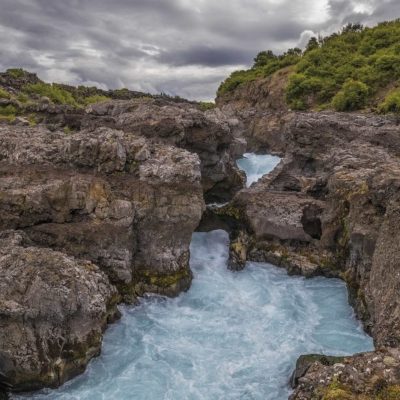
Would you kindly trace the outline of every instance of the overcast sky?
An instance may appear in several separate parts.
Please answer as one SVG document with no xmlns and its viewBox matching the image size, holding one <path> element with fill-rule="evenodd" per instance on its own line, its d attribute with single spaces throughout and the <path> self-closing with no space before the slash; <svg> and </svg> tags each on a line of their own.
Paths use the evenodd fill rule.
<svg viewBox="0 0 400 400">
<path fill-rule="evenodd" d="M 250 66 L 255 55 L 262 50 L 271 49 L 279 53 L 290 47 L 303 46 L 311 35 L 331 33 L 349 21 L 373 24 L 379 21 L 400 17 L 400 0 L 0 0 L 0 70 L 12 67 L 22 67 L 35 72 L 44 80 L 75 84 L 95 85 L 105 88 L 119 88 L 123 87 L 149 92 L 163 92 L 192 99 L 207 100 L 213 98 L 219 83 L 232 71 Z"/>
</svg>

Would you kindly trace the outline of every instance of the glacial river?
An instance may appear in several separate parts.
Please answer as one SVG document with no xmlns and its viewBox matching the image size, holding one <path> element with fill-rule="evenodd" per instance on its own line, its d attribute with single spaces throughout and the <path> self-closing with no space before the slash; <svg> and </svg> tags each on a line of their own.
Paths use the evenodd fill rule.
<svg viewBox="0 0 400 400">
<path fill-rule="evenodd" d="M 191 289 L 177 298 L 169 299 L 153 296 L 143 299 L 138 307 L 121 306 L 122 319 L 108 328 L 106 332 L 101 356 L 92 361 L 85 373 L 56 390 L 49 390 L 31 395 L 14 397 L 15 399 L 58 400 L 253 400 L 286 400 L 290 392 L 288 381 L 298 355 L 309 353 L 322 353 L 330 355 L 344 355 L 373 349 L 372 340 L 363 331 L 347 301 L 347 291 L 343 282 L 334 279 L 316 278 L 307 280 L 301 277 L 289 277 L 284 270 L 265 263 L 249 263 L 244 271 L 236 273 L 227 270 L 228 236 L 223 230 L 206 233 L 193 233 L 190 262 L 194 277 Z"/>
</svg>

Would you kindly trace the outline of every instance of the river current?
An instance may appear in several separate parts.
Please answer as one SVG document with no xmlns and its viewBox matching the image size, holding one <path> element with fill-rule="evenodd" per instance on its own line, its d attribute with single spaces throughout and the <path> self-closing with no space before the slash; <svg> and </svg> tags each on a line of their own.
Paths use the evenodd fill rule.
<svg viewBox="0 0 400 400">
<path fill-rule="evenodd" d="M 289 277 L 284 270 L 265 263 L 248 263 L 244 271 L 235 273 L 227 270 L 229 238 L 226 232 L 220 230 L 207 233 L 193 233 L 190 263 L 194 276 L 191 289 L 174 300 L 151 295 L 143 299 L 137 307 L 121 306 L 122 318 L 106 330 L 101 356 L 90 363 L 85 373 L 56 390 L 45 390 L 32 395 L 14 396 L 14 399 L 57 400 L 179 400 L 286 400 L 290 392 L 288 381 L 298 355 L 309 353 L 323 353 L 329 355 L 344 355 L 373 349 L 372 339 L 364 333 L 347 300 L 347 291 L 344 283 L 336 279 Z M 261 172 L 254 170 L 267 160 L 257 160 L 252 154 L 244 168 L 254 181 Z M 279 161 L 274 158 L 264 172 L 268 172 Z"/>
</svg>

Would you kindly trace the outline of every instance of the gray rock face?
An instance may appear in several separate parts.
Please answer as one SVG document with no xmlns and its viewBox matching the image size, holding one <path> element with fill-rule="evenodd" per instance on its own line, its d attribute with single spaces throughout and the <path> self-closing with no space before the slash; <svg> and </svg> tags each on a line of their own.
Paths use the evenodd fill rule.
<svg viewBox="0 0 400 400">
<path fill-rule="evenodd" d="M 202 112 L 190 103 L 174 103 L 153 99 L 141 99 L 139 100 L 106 102 L 89 106 L 86 110 L 86 115 L 82 122 L 83 127 L 90 129 L 105 125 L 127 132 L 134 132 L 138 135 L 183 148 L 198 154 L 201 160 L 202 184 L 207 199 L 211 201 L 226 201 L 244 184 L 244 178 L 237 168 L 234 161 L 236 157 L 243 152 L 244 145 L 235 137 L 233 133 L 238 122 L 236 119 L 228 119 L 218 109 Z"/>
<path fill-rule="evenodd" d="M 99 353 L 102 333 L 107 323 L 116 313 L 115 304 L 121 300 L 130 301 L 148 291 L 173 296 L 189 288 L 192 276 L 189 266 L 189 243 L 205 209 L 199 156 L 183 149 L 115 129 L 103 128 L 66 134 L 62 131 L 49 132 L 44 126 L 31 127 L 2 125 L 0 131 L 0 297 L 0 388 L 10 384 L 14 391 L 37 389 L 46 386 L 57 386 L 84 370 L 88 361 Z"/>
<path fill-rule="evenodd" d="M 299 360 L 298 365 L 295 392 L 290 396 L 290 400 L 335 399 L 351 400 L 356 399 L 398 399 L 400 395 L 400 354 L 398 349 L 384 349 L 374 352 L 356 355 L 352 357 L 337 358 L 320 356 L 318 357 L 306 356 Z"/>
<path fill-rule="evenodd" d="M 395 118 L 367 115 L 327 113 L 287 113 L 282 117 L 276 113 L 281 128 L 280 139 L 276 147 L 269 141 L 271 151 L 282 152 L 281 142 L 285 143 L 285 153 L 281 164 L 267 177 L 239 192 L 223 213 L 233 215 L 242 233 L 244 228 L 248 236 L 245 256 L 239 257 L 242 264 L 248 259 L 271 262 L 286 268 L 291 272 L 313 277 L 317 274 L 340 277 L 346 281 L 350 294 L 350 300 L 366 329 L 372 334 L 376 346 L 396 355 L 400 345 L 400 269 L 398 261 L 400 186 L 400 153 L 399 126 Z M 299 379 L 300 385 L 292 399 L 330 398 L 330 385 L 338 375 L 334 368 L 324 368 L 317 362 L 303 380 Z M 353 365 L 361 374 L 360 357 L 350 358 L 346 362 L 347 380 L 340 383 L 341 398 L 347 399 L 352 393 L 368 396 L 373 392 L 373 384 L 364 376 L 357 382 L 351 382 Z M 392 368 L 390 378 L 386 376 L 385 367 L 381 362 L 373 372 L 374 379 L 379 380 L 388 392 L 382 391 L 382 397 L 394 392 L 398 397 L 399 367 Z M 253 141 L 253 145 L 264 148 L 265 143 Z M 232 258 L 238 260 L 237 253 L 231 248 Z M 243 132 L 253 138 L 254 130 Z M 379 353 L 372 353 L 367 360 L 372 360 Z"/>
<path fill-rule="evenodd" d="M 3 231 L 0 235 L 0 378 L 1 386 L 11 387 L 15 391 L 36 389 L 45 386 L 58 386 L 68 379 L 83 371 L 88 361 L 100 351 L 102 334 L 108 322 L 118 316 L 116 305 L 119 298 L 117 291 L 98 267 L 88 261 L 80 261 L 49 249 L 32 247 L 24 233 L 13 231 Z"/>
<path fill-rule="evenodd" d="M 399 193 L 400 185 L 400 142 L 398 138 L 399 129 L 394 119 L 367 115 L 331 113 L 298 113 L 285 120 L 283 131 L 287 147 L 284 159 L 272 174 L 238 193 L 231 204 L 251 237 L 247 252 L 249 258 L 259 261 L 264 260 L 284 266 L 291 272 L 311 276 L 318 274 L 341 277 L 348 283 L 352 304 L 379 346 L 400 346 L 400 300 L 399 295 L 400 271 L 396 263 L 397 255 Z"/>
<path fill-rule="evenodd" d="M 153 289 L 158 292 L 164 288 L 168 294 L 176 294 L 191 283 L 188 262 L 188 251 L 191 235 L 199 223 L 204 206 L 201 183 L 200 163 L 197 156 L 177 147 L 152 143 L 142 137 L 106 128 L 66 135 L 62 132 L 49 132 L 45 128 L 3 127 L 0 131 L 0 152 L 2 160 L 0 167 L 0 206 L 4 211 L 0 219 L 0 229 L 24 229 L 34 243 L 59 250 L 71 255 L 97 263 L 127 296 L 133 295 L 145 279 L 147 290 L 152 287 L 146 283 L 155 275 L 158 280 L 165 276 L 177 276 L 176 281 L 158 288 L 154 285 Z"/>
</svg>

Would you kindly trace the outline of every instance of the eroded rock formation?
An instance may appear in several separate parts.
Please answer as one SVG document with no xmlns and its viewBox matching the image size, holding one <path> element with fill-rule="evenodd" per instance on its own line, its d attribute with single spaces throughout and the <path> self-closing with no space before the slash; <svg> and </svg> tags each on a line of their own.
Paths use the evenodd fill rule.
<svg viewBox="0 0 400 400">
<path fill-rule="evenodd" d="M 88 261 L 78 260 L 65 254 L 45 248 L 34 247 L 22 231 L 2 231 L 0 235 L 0 366 L 2 386 L 20 390 L 31 390 L 46 386 L 58 386 L 68 379 L 83 371 L 88 361 L 100 352 L 102 334 L 107 324 L 118 316 L 116 305 L 119 299 L 118 292 L 96 265 Z"/>
<path fill-rule="evenodd" d="M 243 141 L 235 139 L 232 132 L 235 120 L 228 121 L 219 111 L 203 112 L 189 103 L 144 98 L 124 101 L 111 101 L 69 114 L 61 111 L 59 120 L 52 118 L 53 108 L 44 107 L 45 123 L 35 126 L 20 123 L 0 125 L 0 216 L 2 290 L 0 296 L 0 387 L 15 391 L 36 389 L 46 386 L 57 386 L 83 370 L 90 359 L 99 353 L 102 333 L 107 323 L 117 315 L 116 304 L 121 301 L 134 302 L 137 297 L 149 292 L 173 296 L 189 288 L 192 276 L 189 266 L 189 243 L 205 208 L 204 196 L 217 200 L 230 198 L 243 183 L 243 176 L 234 165 L 234 156 L 243 149 Z M 66 114 L 73 119 L 73 131 L 66 123 Z"/>
<path fill-rule="evenodd" d="M 265 261 L 287 268 L 290 273 L 308 276 L 322 275 L 342 278 L 347 282 L 351 303 L 381 352 L 395 358 L 400 345 L 400 273 L 398 248 L 400 161 L 399 125 L 396 117 L 383 117 L 367 114 L 350 114 L 326 112 L 294 113 L 284 107 L 276 109 L 271 104 L 280 93 L 274 89 L 274 77 L 262 82 L 257 81 L 240 88 L 232 98 L 222 98 L 217 101 L 224 111 L 241 120 L 244 135 L 253 150 L 266 150 L 283 155 L 282 163 L 269 175 L 237 194 L 231 203 L 216 212 L 232 222 L 231 265 L 236 269 L 243 267 L 246 260 Z M 399 395 L 400 369 L 397 361 L 388 376 L 382 363 L 371 371 L 364 387 L 344 374 L 336 374 L 337 366 L 321 370 L 321 363 L 317 363 L 305 373 L 293 399 L 372 398 L 371 381 L 378 381 L 388 389 L 382 390 L 382 396 Z M 346 357 L 347 375 L 354 368 L 360 372 L 367 365 L 359 362 L 363 356 Z M 343 397 L 328 397 L 328 391 L 335 383 Z M 364 356 L 369 359 L 381 356 L 379 352 Z"/>
</svg>

